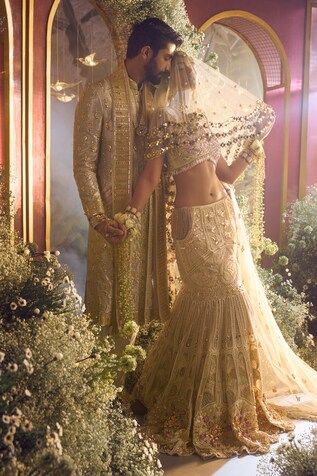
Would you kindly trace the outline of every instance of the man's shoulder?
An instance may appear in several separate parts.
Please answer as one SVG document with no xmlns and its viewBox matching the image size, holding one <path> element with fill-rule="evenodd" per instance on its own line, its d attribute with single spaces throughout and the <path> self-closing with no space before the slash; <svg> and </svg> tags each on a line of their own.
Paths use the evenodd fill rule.
<svg viewBox="0 0 317 476">
<path fill-rule="evenodd" d="M 94 92 L 100 94 L 108 94 L 111 92 L 110 77 L 108 76 L 104 78 L 95 82 L 90 82 L 85 84 L 85 89 L 89 89 L 92 93 Z"/>
<path fill-rule="evenodd" d="M 82 92 L 80 96 L 80 102 L 84 101 L 85 102 L 89 102 L 99 101 L 102 106 L 109 108 L 112 102 L 110 81 L 108 76 L 102 79 L 95 82 L 88 82 L 86 83 Z"/>
</svg>

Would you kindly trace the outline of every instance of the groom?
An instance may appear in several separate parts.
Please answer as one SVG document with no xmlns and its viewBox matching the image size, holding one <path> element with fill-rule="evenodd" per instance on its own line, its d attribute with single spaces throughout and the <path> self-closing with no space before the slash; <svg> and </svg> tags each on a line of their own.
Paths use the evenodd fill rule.
<svg viewBox="0 0 317 476">
<path fill-rule="evenodd" d="M 162 188 L 158 187 L 142 217 L 142 229 L 137 248 L 131 252 L 124 268 L 119 258 L 118 246 L 126 236 L 126 229 L 113 219 L 114 214 L 123 209 L 129 202 L 134 184 L 143 167 L 142 140 L 136 131 L 140 122 L 141 109 L 147 105 L 141 103 L 141 95 L 145 80 L 157 85 L 163 76 L 169 72 L 170 63 L 176 48 L 182 44 L 182 38 L 170 26 L 157 18 L 149 18 L 135 25 L 128 41 L 126 58 L 110 76 L 99 82 L 86 87 L 76 109 L 74 129 L 74 155 L 73 170 L 83 208 L 89 222 L 85 302 L 87 311 L 96 323 L 105 326 L 106 333 L 116 334 L 122 326 L 125 318 L 125 313 L 132 312 L 134 320 L 141 325 L 153 319 L 165 320 L 169 318 L 168 289 L 166 267 L 165 218 Z M 126 293 L 133 293 L 133 309 L 122 310 L 120 303 Z M 130 277 L 130 285 L 133 281 L 133 289 L 125 289 L 121 280 L 125 277 Z"/>
</svg>

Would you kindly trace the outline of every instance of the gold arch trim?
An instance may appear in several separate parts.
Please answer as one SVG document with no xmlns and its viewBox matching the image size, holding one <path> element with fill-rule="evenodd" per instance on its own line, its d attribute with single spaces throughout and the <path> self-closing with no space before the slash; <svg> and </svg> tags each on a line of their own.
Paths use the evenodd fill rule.
<svg viewBox="0 0 317 476">
<path fill-rule="evenodd" d="M 8 192 L 12 194 L 14 193 L 14 178 L 13 161 L 15 146 L 13 138 L 14 136 L 13 132 L 14 128 L 13 105 L 14 90 L 13 71 L 13 48 L 14 44 L 13 33 L 13 25 L 12 12 L 9 0 L 4 0 L 4 7 L 6 16 L 7 30 L 7 42 L 5 54 L 5 61 L 8 67 L 7 95 L 5 98 L 5 108 L 8 113 L 9 120 L 5 131 L 8 170 L 6 180 L 7 182 Z M 14 220 L 12 220 L 10 225 L 13 230 L 14 224 Z"/>
<path fill-rule="evenodd" d="M 211 25 L 222 20 L 234 17 L 243 18 L 255 24 L 264 30 L 269 36 L 276 48 L 279 54 L 281 60 L 283 77 L 282 78 L 284 90 L 284 117 L 283 140 L 283 154 L 282 177 L 282 181 L 280 203 L 280 245 L 285 239 L 285 231 L 282 218 L 284 212 L 287 206 L 288 176 L 289 133 L 289 116 L 290 94 L 290 84 L 291 80 L 290 75 L 290 71 L 287 56 L 283 45 L 277 34 L 269 24 L 259 17 L 249 12 L 241 10 L 229 10 L 216 14 L 203 23 L 199 30 L 203 32 Z M 234 30 L 239 34 L 239 31 Z"/>
<path fill-rule="evenodd" d="M 299 189 L 299 199 L 303 199 L 306 194 L 307 182 L 307 150 L 308 118 L 309 98 L 310 66 L 311 55 L 310 52 L 311 48 L 312 10 L 313 8 L 317 8 L 317 0 L 308 0 L 306 9 L 305 30 L 305 40 L 304 63 L 303 89 L 302 110 L 301 144 L 300 155 Z"/>
<path fill-rule="evenodd" d="M 33 203 L 33 68 L 34 64 L 33 59 L 34 12 L 34 0 L 22 0 L 22 209 L 23 231 L 23 239 L 32 243 L 34 234 Z"/>
<path fill-rule="evenodd" d="M 51 242 L 51 95 L 50 91 L 51 79 L 52 44 L 51 40 L 52 36 L 52 29 L 55 15 L 61 0 L 54 0 L 54 2 L 49 13 L 46 34 L 46 110 L 45 153 L 46 160 L 45 161 L 45 246 L 46 250 L 50 250 Z"/>
</svg>

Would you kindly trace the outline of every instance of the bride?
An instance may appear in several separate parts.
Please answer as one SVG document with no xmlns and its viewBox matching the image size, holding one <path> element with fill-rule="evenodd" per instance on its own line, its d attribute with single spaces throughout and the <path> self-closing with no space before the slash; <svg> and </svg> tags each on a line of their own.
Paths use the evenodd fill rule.
<svg viewBox="0 0 317 476">
<path fill-rule="evenodd" d="M 271 130 L 275 116 L 271 108 L 210 67 L 179 51 L 173 58 L 169 79 L 156 90 L 146 138 L 146 165 L 137 182 L 130 204 L 120 216 L 128 225 L 131 235 L 137 229 L 143 208 L 163 175 L 174 177 L 177 191 L 171 220 L 173 241 L 182 285 L 174 303 L 170 318 L 149 350 L 140 376 L 129 398 L 140 401 L 147 409 L 145 430 L 156 442 L 162 453 L 185 455 L 196 453 L 203 459 L 213 457 L 224 458 L 244 452 L 268 452 L 271 443 L 277 439 L 279 432 L 293 430 L 293 418 L 317 419 L 317 373 L 293 352 L 284 339 L 276 323 L 252 258 L 247 233 L 231 186 L 250 163 L 263 157 L 262 140 Z"/>
</svg>

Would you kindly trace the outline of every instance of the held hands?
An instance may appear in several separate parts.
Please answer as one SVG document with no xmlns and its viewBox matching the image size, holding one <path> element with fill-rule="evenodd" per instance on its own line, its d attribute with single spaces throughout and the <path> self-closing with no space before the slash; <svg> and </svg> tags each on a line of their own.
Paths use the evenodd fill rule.
<svg viewBox="0 0 317 476">
<path fill-rule="evenodd" d="M 121 223 L 115 220 L 105 219 L 99 223 L 94 228 L 105 238 L 108 243 L 113 244 L 117 244 L 122 243 L 126 239 L 128 231 L 126 227 Z"/>
<path fill-rule="evenodd" d="M 128 233 L 127 238 L 131 239 L 139 234 L 141 229 L 141 213 L 134 208 L 128 206 L 124 212 L 120 212 L 116 213 L 114 217 L 121 226 L 124 226 Z"/>
</svg>

